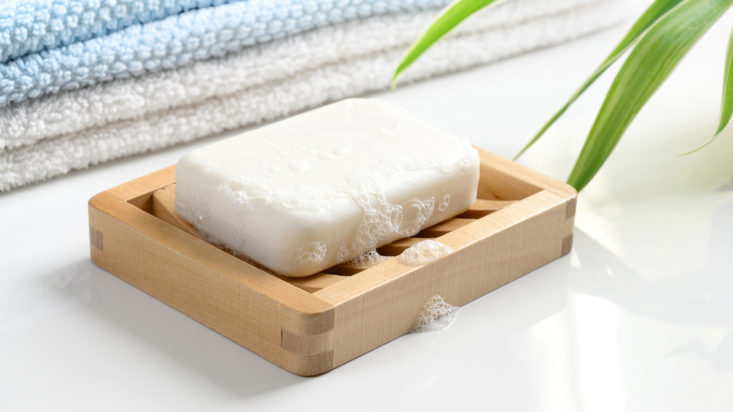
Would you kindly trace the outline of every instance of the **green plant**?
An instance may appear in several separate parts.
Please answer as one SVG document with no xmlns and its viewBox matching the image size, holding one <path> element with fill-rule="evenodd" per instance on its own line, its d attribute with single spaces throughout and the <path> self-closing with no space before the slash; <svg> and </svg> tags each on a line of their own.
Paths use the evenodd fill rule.
<svg viewBox="0 0 733 412">
<path fill-rule="evenodd" d="M 626 35 L 601 64 L 560 109 L 549 120 L 516 156 L 520 156 L 539 139 L 558 118 L 614 63 L 630 50 L 629 54 L 612 83 L 568 180 L 578 190 L 583 189 L 595 175 L 607 159 L 624 133 L 638 113 L 696 42 L 733 4 L 733 0 L 655 0 L 634 24 Z M 411 47 L 395 71 L 392 82 L 394 87 L 399 76 L 406 69 L 433 44 L 466 18 L 483 8 L 500 2 L 502 0 L 459 0 L 444 11 Z M 709 141 L 691 153 L 711 143 L 727 125 L 733 113 L 733 32 L 728 45 L 723 93 L 722 112 L 718 130 Z"/>
</svg>

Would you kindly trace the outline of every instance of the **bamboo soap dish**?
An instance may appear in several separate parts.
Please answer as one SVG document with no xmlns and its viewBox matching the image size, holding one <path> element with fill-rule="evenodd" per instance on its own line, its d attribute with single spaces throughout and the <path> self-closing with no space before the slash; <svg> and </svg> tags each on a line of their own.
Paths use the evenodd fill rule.
<svg viewBox="0 0 733 412">
<path fill-rule="evenodd" d="M 277 276 L 201 239 L 195 229 L 175 213 L 175 165 L 100 193 L 89 200 L 90 254 L 95 264 L 292 373 L 307 376 L 324 373 L 408 332 L 426 301 L 437 294 L 452 305 L 463 305 L 508 283 L 568 253 L 571 249 L 577 192 L 572 187 L 478 148 L 480 156 L 480 177 L 477 203 L 462 215 L 423 230 L 416 237 L 402 239 L 378 249 L 382 255 L 395 256 L 420 240 L 432 237 L 453 249 L 448 255 L 422 266 L 408 266 L 393 258 L 371 266 L 342 264 L 305 278 L 289 278 Z"/>
</svg>

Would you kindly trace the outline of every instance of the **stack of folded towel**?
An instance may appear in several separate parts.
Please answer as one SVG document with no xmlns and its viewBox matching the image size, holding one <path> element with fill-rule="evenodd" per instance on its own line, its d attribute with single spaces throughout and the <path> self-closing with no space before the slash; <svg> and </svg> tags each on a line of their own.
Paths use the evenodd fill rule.
<svg viewBox="0 0 733 412">
<path fill-rule="evenodd" d="M 447 4 L 449 0 L 8 0 L 0 5 L 0 192 L 107 161 L 286 116 L 331 101 L 388 88 L 391 74 L 407 48 Z M 413 81 L 469 67 L 554 44 L 605 28 L 622 20 L 628 14 L 629 2 L 616 0 L 508 0 L 469 19 L 427 53 L 405 74 L 403 81 Z"/>
</svg>

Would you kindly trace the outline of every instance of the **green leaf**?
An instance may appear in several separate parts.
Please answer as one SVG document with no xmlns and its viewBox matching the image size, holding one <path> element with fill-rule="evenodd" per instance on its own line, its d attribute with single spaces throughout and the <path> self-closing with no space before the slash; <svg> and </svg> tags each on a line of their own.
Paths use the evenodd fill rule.
<svg viewBox="0 0 733 412">
<path fill-rule="evenodd" d="M 592 179 L 611 153 L 622 136 L 641 109 L 695 43 L 733 4 L 733 0 L 685 0 L 658 20 L 641 38 L 618 73 L 596 118 L 595 122 L 568 180 L 577 190 L 581 190 Z"/>
<path fill-rule="evenodd" d="M 729 40 L 729 41 L 725 67 L 723 93 L 720 122 L 717 130 L 713 136 L 704 144 L 682 155 L 685 156 L 696 152 L 706 147 L 714 141 L 716 140 L 719 135 L 727 126 L 733 113 L 733 31 Z"/>
<path fill-rule="evenodd" d="M 483 8 L 498 2 L 502 0 L 458 0 L 446 9 L 432 24 L 412 45 L 398 66 L 393 75 L 392 82 L 392 88 L 395 88 L 398 77 L 405 70 L 420 56 L 439 39 L 468 17 Z"/>
<path fill-rule="evenodd" d="M 628 50 L 647 29 L 670 10 L 684 0 L 655 0 L 647 9 L 634 24 L 625 36 L 602 63 L 595 70 L 587 80 L 573 93 L 569 99 L 542 127 L 514 158 L 516 160 L 534 144 L 567 110 L 599 77 Z"/>
<path fill-rule="evenodd" d="M 722 102 L 721 117 L 718 129 L 716 132 L 716 136 L 720 134 L 727 126 L 733 114 L 733 31 L 732 31 L 728 46 L 728 50 L 726 60 L 724 79 L 723 97 Z"/>
</svg>

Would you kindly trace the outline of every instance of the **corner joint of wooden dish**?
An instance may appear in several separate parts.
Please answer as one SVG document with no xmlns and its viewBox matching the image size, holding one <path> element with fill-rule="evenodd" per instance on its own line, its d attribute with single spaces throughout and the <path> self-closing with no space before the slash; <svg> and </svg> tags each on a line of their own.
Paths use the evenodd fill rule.
<svg viewBox="0 0 733 412">
<path fill-rule="evenodd" d="M 282 349 L 288 352 L 295 364 L 292 368 L 287 368 L 292 372 L 302 376 L 312 376 L 327 372 L 334 368 L 334 308 L 318 312 L 306 313 L 295 311 L 290 311 L 288 322 L 281 327 L 280 342 Z"/>
</svg>

